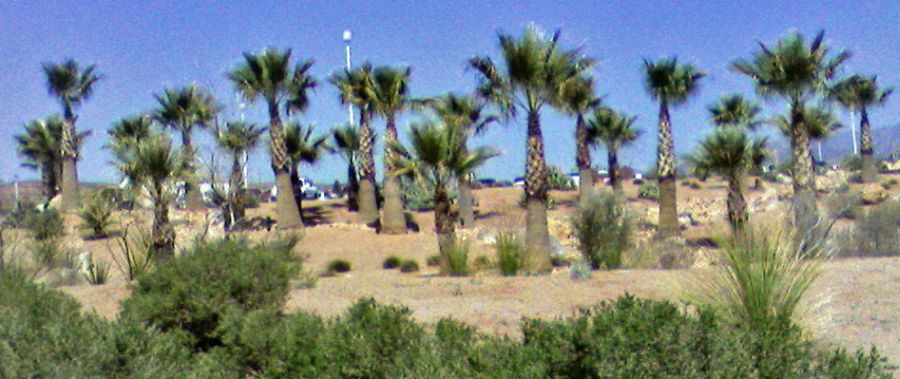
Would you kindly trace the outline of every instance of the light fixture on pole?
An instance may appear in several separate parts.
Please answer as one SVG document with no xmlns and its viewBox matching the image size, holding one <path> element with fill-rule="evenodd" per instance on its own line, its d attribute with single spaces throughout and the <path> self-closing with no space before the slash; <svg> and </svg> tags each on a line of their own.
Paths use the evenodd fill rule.
<svg viewBox="0 0 900 379">
<path fill-rule="evenodd" d="M 352 36 L 351 30 L 343 30 L 343 41 L 345 42 L 346 62 L 346 68 L 348 72 L 351 70 L 351 52 L 350 43 Z M 353 108 L 352 104 L 348 104 L 348 115 L 349 123 L 352 127 L 354 118 L 353 113 Z"/>
</svg>

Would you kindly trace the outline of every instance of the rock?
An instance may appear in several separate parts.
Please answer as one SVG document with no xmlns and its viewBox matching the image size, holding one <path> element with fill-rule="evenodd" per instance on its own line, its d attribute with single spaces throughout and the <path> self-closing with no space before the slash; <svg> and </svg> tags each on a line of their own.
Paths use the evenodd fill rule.
<svg viewBox="0 0 900 379">
<path fill-rule="evenodd" d="M 66 268 L 54 268 L 38 276 L 35 280 L 36 283 L 44 284 L 49 287 L 70 286 L 85 284 L 86 281 L 81 273 L 74 269 Z"/>
<path fill-rule="evenodd" d="M 695 225 L 695 221 L 693 219 L 691 214 L 689 213 L 680 213 L 678 216 L 678 220 L 682 230 L 686 229 L 690 226 Z"/>
<path fill-rule="evenodd" d="M 92 265 L 93 267 L 92 255 L 91 251 L 85 250 L 77 255 L 76 262 L 76 271 L 83 274 L 88 274 L 91 270 Z"/>
<path fill-rule="evenodd" d="M 846 186 L 848 179 L 846 172 L 842 170 L 829 170 L 823 175 L 816 176 L 815 180 L 816 182 L 816 189 L 820 191 L 829 192 L 838 191 L 842 186 Z"/>
<path fill-rule="evenodd" d="M 886 190 L 879 184 L 873 183 L 863 185 L 859 190 L 860 198 L 861 202 L 866 205 L 875 205 L 880 203 L 887 199 L 888 195 Z"/>
</svg>

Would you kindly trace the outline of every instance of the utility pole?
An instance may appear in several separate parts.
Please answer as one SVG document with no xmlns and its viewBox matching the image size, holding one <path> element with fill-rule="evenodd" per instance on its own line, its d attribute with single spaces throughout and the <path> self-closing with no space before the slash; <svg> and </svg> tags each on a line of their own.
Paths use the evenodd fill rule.
<svg viewBox="0 0 900 379">
<path fill-rule="evenodd" d="M 349 72 L 351 69 L 351 50 L 350 43 L 352 35 L 351 30 L 343 30 L 343 41 L 345 42 L 346 62 L 346 68 Z M 353 104 L 348 104 L 348 115 L 349 123 L 352 127 L 354 121 L 353 108 Z"/>
<path fill-rule="evenodd" d="M 856 111 L 852 110 L 850 111 L 851 117 L 851 125 L 850 125 L 852 140 L 852 149 L 854 155 L 860 154 L 859 153 L 858 148 L 857 146 L 855 118 L 855 112 Z"/>
</svg>

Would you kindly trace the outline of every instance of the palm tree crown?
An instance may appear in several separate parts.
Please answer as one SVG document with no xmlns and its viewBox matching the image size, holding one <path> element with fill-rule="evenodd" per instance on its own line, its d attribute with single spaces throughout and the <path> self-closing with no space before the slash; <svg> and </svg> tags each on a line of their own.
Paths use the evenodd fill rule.
<svg viewBox="0 0 900 379">
<path fill-rule="evenodd" d="M 301 163 L 314 164 L 329 150 L 329 147 L 326 135 L 314 135 L 314 127 L 296 122 L 291 122 L 286 125 L 285 136 L 285 141 L 287 146 L 287 150 L 295 167 Z"/>
<path fill-rule="evenodd" d="M 760 118 L 761 108 L 751 101 L 746 99 L 741 94 L 732 94 L 720 98 L 718 102 L 708 107 L 711 117 L 711 122 L 715 125 L 721 127 L 740 127 L 754 129 L 763 122 Z"/>
<path fill-rule="evenodd" d="M 735 128 L 717 128 L 713 133 L 701 141 L 697 153 L 687 155 L 687 160 L 695 168 L 695 172 L 706 174 L 718 174 L 728 177 L 740 177 L 745 170 L 759 168 L 764 163 L 768 156 L 766 150 L 767 138 L 752 139 L 743 131 Z"/>
<path fill-rule="evenodd" d="M 868 107 L 883 105 L 892 93 L 894 88 L 889 88 L 883 89 L 879 87 L 876 77 L 865 77 L 861 75 L 853 75 L 841 81 L 830 88 L 829 93 L 830 97 L 846 108 L 854 110 L 861 110 Z"/>
<path fill-rule="evenodd" d="M 595 110 L 588 119 L 588 130 L 591 141 L 596 142 L 602 142 L 609 147 L 613 148 L 617 148 L 625 146 L 636 140 L 642 135 L 643 131 L 633 127 L 637 118 L 638 117 L 620 113 L 608 107 L 600 107 Z"/>
<path fill-rule="evenodd" d="M 194 126 L 205 128 L 210 124 L 219 108 L 212 96 L 196 86 L 191 85 L 176 89 L 165 89 L 163 93 L 153 95 L 158 103 L 158 108 L 152 112 L 153 119 L 164 125 L 171 127 L 184 133 L 189 133 Z"/>
<path fill-rule="evenodd" d="M 309 102 L 308 92 L 316 87 L 317 83 L 309 72 L 314 62 L 310 60 L 301 61 L 291 70 L 290 66 L 291 50 L 281 51 L 269 48 L 258 54 L 244 53 L 245 63 L 230 71 L 227 75 L 245 99 L 251 103 L 261 97 L 271 106 L 278 107 L 283 101 L 287 112 L 296 111 L 303 112 L 308 108 Z"/>
<path fill-rule="evenodd" d="M 234 156 L 239 156 L 255 148 L 259 144 L 266 129 L 253 123 L 240 121 L 228 121 L 224 129 L 219 131 L 216 137 L 220 146 Z"/>
<path fill-rule="evenodd" d="M 676 57 L 669 59 L 661 59 L 655 62 L 644 59 L 645 83 L 646 89 L 652 98 L 673 105 L 678 105 L 686 101 L 693 94 L 697 92 L 699 80 L 707 75 L 698 70 L 691 64 L 679 63 Z"/>
<path fill-rule="evenodd" d="M 46 75 L 48 92 L 53 96 L 59 99 L 67 114 L 66 117 L 69 117 L 74 108 L 81 104 L 84 101 L 90 98 L 93 93 L 94 85 L 102 78 L 96 71 L 95 65 L 90 65 L 82 69 L 75 60 L 70 59 L 58 64 L 52 63 L 47 63 L 43 64 L 43 69 Z"/>
<path fill-rule="evenodd" d="M 828 138 L 832 132 L 844 126 L 842 125 L 832 111 L 826 108 L 817 106 L 806 106 L 801 113 L 801 119 L 809 133 L 810 140 L 823 140 Z M 784 115 L 776 115 L 769 122 L 777 127 L 782 134 L 786 136 L 790 135 L 792 126 L 790 118 Z"/>
<path fill-rule="evenodd" d="M 437 116 L 446 124 L 461 128 L 466 130 L 471 134 L 482 134 L 490 123 L 498 121 L 498 117 L 489 114 L 485 111 L 483 103 L 471 96 L 460 95 L 452 93 L 449 93 L 430 102 L 431 108 Z"/>
</svg>

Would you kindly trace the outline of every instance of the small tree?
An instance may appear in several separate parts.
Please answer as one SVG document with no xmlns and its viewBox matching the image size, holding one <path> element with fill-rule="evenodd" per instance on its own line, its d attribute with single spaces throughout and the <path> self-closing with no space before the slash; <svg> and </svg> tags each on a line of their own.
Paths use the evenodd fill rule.
<svg viewBox="0 0 900 379">
<path fill-rule="evenodd" d="M 618 155 L 620 149 L 631 144 L 641 136 L 642 131 L 633 127 L 637 117 L 618 113 L 610 108 L 603 107 L 595 110 L 588 120 L 588 130 L 589 138 L 593 144 L 599 142 L 605 145 L 607 152 L 608 169 L 610 182 L 614 190 L 621 193 L 622 187 Z"/>
</svg>

